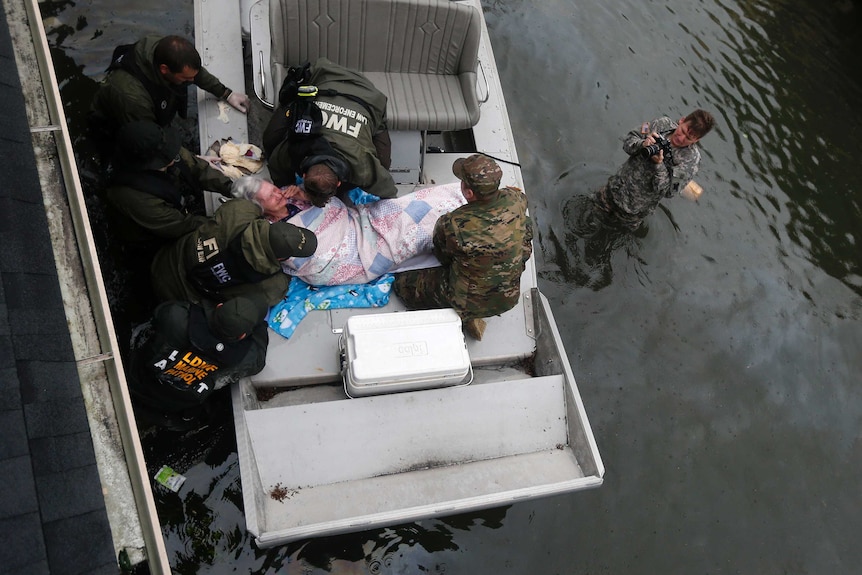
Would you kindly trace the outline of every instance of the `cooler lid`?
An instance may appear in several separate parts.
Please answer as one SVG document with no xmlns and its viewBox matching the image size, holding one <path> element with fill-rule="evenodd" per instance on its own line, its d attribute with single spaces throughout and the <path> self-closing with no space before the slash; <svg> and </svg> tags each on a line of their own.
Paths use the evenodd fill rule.
<svg viewBox="0 0 862 575">
<path fill-rule="evenodd" d="M 438 309 L 395 313 L 354 316 L 349 319 L 344 329 L 347 365 L 353 382 L 357 384 L 432 378 L 468 374 L 470 363 L 459 316 L 451 309 Z"/>
</svg>

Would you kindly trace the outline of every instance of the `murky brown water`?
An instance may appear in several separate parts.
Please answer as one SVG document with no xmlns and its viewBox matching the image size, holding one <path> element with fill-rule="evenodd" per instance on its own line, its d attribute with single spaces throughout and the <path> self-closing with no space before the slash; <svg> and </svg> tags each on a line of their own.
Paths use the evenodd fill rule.
<svg viewBox="0 0 862 575">
<path fill-rule="evenodd" d="M 862 147 L 860 5 L 851 1 L 747 0 L 575 2 L 571 0 L 489 0 L 484 4 L 536 222 L 541 287 L 552 302 L 607 469 L 602 488 L 477 514 L 295 544 L 265 553 L 254 550 L 243 530 L 238 472 L 229 423 L 187 438 L 201 445 L 186 461 L 169 462 L 190 477 L 185 498 L 165 494 L 160 503 L 169 548 L 178 573 L 498 573 L 647 574 L 660 573 L 853 574 L 862 562 L 860 505 L 862 468 L 862 250 L 862 179 L 858 168 Z M 619 140 L 629 130 L 658 115 L 681 116 L 697 106 L 714 112 L 719 127 L 703 140 L 704 160 L 697 180 L 705 189 L 697 204 L 677 197 L 649 218 L 647 233 L 608 253 L 586 253 L 563 215 L 573 197 L 599 187 L 625 158 Z M 191 33 L 191 3 L 181 6 L 92 0 L 43 4 L 44 13 L 55 17 L 58 66 L 73 127 L 113 46 L 149 32 Z M 167 436 L 148 439 L 154 454 Z"/>
</svg>

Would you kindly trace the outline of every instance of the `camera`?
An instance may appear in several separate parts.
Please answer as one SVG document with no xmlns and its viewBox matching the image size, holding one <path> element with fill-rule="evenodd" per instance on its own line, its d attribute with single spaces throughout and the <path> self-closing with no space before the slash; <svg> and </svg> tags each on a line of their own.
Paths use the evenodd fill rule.
<svg viewBox="0 0 862 575">
<path fill-rule="evenodd" d="M 668 162 L 672 160 L 673 156 L 672 147 L 670 141 L 660 134 L 655 136 L 655 144 L 642 148 L 641 152 L 644 157 L 649 158 L 658 155 L 662 150 L 664 153 L 664 161 Z"/>
</svg>

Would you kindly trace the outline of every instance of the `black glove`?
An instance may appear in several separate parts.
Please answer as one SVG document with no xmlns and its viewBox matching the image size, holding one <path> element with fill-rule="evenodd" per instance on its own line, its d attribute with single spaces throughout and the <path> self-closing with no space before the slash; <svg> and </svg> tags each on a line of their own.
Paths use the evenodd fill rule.
<svg viewBox="0 0 862 575">
<path fill-rule="evenodd" d="M 308 83 L 311 77 L 310 68 L 311 64 L 308 62 L 301 67 L 294 66 L 287 69 L 287 73 L 279 92 L 278 98 L 280 106 L 286 106 L 292 102 L 297 96 L 299 86 Z"/>
</svg>

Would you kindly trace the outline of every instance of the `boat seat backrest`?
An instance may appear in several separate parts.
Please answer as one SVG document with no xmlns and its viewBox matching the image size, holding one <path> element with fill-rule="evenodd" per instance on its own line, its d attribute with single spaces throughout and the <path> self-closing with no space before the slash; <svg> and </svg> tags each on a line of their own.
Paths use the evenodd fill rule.
<svg viewBox="0 0 862 575">
<path fill-rule="evenodd" d="M 456 130 L 471 128 L 479 120 L 479 106 L 476 90 L 481 14 L 473 7 L 446 0 L 270 0 L 271 63 L 274 85 L 280 87 L 288 67 L 325 57 L 341 65 L 362 72 L 388 97 L 387 113 L 389 128 L 395 130 Z"/>
</svg>

